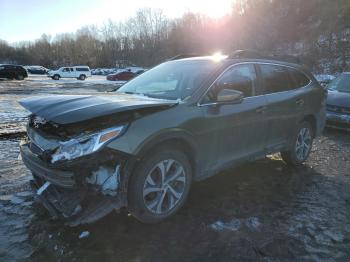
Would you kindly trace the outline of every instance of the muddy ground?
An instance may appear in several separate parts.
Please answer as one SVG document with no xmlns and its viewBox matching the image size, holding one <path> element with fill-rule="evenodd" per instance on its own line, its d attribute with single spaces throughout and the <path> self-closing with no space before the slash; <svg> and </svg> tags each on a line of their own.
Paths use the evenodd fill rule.
<svg viewBox="0 0 350 262">
<path fill-rule="evenodd" d="M 20 98 L 35 95 L 65 93 L 74 94 L 104 92 L 114 88 L 114 84 L 97 79 L 84 82 L 55 82 L 38 78 L 32 78 L 25 81 L 0 81 L 0 261 L 30 260 L 37 261 L 198 261 L 225 261 L 248 260 L 283 261 L 349 261 L 350 257 L 350 134 L 326 130 L 324 135 L 316 139 L 310 159 L 302 168 L 288 168 L 277 155 L 224 172 L 207 180 L 194 185 L 186 205 L 177 215 L 161 224 L 153 225 L 143 225 L 125 212 L 110 215 L 93 225 L 70 228 L 51 220 L 44 209 L 33 201 L 33 197 L 28 185 L 30 174 L 17 157 L 19 152 L 18 145 L 23 133 L 27 112 L 21 109 L 16 102 Z M 89 232 L 87 237 L 79 239 L 79 235 L 85 231 Z"/>
</svg>

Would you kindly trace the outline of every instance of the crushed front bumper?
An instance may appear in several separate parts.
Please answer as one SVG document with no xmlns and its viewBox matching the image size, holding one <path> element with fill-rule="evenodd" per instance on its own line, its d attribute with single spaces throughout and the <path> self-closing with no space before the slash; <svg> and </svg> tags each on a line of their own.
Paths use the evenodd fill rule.
<svg viewBox="0 0 350 262">
<path fill-rule="evenodd" d="M 339 130 L 350 131 L 350 115 L 346 114 L 337 113 L 333 112 L 327 111 L 326 115 L 327 117 L 326 127 L 337 129 Z"/>
<path fill-rule="evenodd" d="M 105 216 L 114 210 L 119 210 L 122 206 L 122 201 L 117 197 L 103 196 L 99 194 L 89 194 L 85 189 L 71 190 L 63 189 L 51 184 L 41 193 L 36 193 L 35 197 L 48 211 L 53 219 L 60 219 L 64 220 L 66 225 L 75 226 L 82 224 L 89 224 L 94 222 Z M 40 182 L 40 179 L 36 178 L 30 182 L 32 187 L 36 192 L 47 182 Z"/>
<path fill-rule="evenodd" d="M 53 184 L 65 188 L 73 188 L 75 185 L 74 174 L 73 172 L 50 168 L 47 164 L 34 154 L 32 153 L 27 145 L 21 145 L 20 150 L 23 162 L 28 169 L 34 174 L 44 180 L 49 181 Z"/>
<path fill-rule="evenodd" d="M 23 162 L 32 173 L 33 177 L 31 184 L 32 188 L 36 191 L 35 197 L 49 212 L 53 219 L 63 219 L 67 225 L 74 226 L 81 224 L 86 224 L 94 222 L 111 212 L 127 205 L 125 183 L 120 183 L 118 189 L 118 193 L 114 196 L 103 194 L 96 186 L 86 183 L 86 176 L 90 174 L 94 167 L 97 168 L 100 163 L 96 161 L 95 165 L 88 161 L 89 165 L 80 161 L 75 161 L 75 163 L 70 163 L 68 170 L 58 168 L 46 163 L 36 155 L 32 153 L 27 145 L 21 145 L 20 150 Z"/>
</svg>

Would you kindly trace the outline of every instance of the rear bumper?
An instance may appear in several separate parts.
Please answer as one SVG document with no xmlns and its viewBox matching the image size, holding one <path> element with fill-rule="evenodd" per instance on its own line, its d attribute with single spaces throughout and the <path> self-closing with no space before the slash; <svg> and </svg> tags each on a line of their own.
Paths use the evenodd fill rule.
<svg viewBox="0 0 350 262">
<path fill-rule="evenodd" d="M 330 128 L 338 129 L 339 130 L 350 131 L 350 115 L 336 113 L 334 112 L 327 111 L 327 119 L 326 126 Z"/>
</svg>

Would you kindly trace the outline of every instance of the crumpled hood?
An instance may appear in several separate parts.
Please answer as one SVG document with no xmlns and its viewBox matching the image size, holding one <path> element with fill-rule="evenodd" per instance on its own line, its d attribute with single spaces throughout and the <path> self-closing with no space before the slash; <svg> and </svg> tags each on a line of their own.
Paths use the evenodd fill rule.
<svg viewBox="0 0 350 262">
<path fill-rule="evenodd" d="M 120 112 L 151 107 L 171 106 L 178 103 L 178 101 L 157 99 L 150 98 L 137 95 L 119 94 L 110 94 L 97 96 L 89 95 L 60 95 L 33 97 L 20 100 L 19 103 L 25 108 L 34 114 L 43 118 L 48 121 L 54 122 L 58 124 L 67 124 L 79 122 Z"/>
<path fill-rule="evenodd" d="M 333 91 L 328 90 L 327 104 L 330 105 L 350 108 L 350 93 L 343 92 Z"/>
</svg>

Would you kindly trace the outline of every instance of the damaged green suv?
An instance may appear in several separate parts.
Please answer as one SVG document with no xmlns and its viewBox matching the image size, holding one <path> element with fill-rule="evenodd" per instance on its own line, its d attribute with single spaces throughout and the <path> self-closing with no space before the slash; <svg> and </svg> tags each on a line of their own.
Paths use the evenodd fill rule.
<svg viewBox="0 0 350 262">
<path fill-rule="evenodd" d="M 37 97 L 21 100 L 20 104 L 32 113 L 27 128 L 27 138 L 21 145 L 22 160 L 33 174 L 32 186 L 36 189 L 36 195 L 53 217 L 64 219 L 69 226 L 93 222 L 114 210 L 125 208 L 140 221 L 147 223 L 158 222 L 172 215 L 182 207 L 189 193 L 191 183 L 211 176 L 226 168 L 261 158 L 267 154 L 280 152 L 285 163 L 296 165 L 303 164 L 311 150 L 313 138 L 322 132 L 325 122 L 325 92 L 309 72 L 297 65 L 276 61 L 256 59 L 236 59 L 225 57 L 196 57 L 169 61 L 161 64 L 130 81 L 115 92 L 98 96 L 76 95 Z"/>
</svg>

